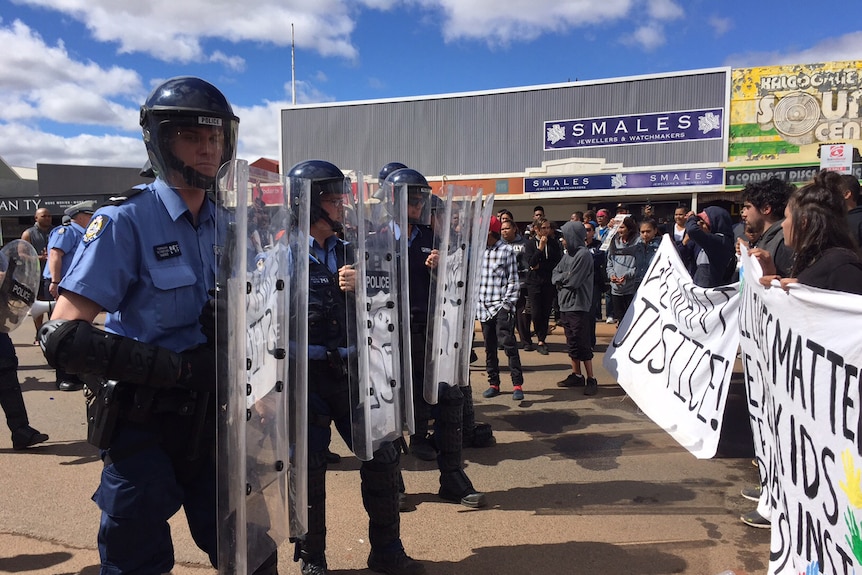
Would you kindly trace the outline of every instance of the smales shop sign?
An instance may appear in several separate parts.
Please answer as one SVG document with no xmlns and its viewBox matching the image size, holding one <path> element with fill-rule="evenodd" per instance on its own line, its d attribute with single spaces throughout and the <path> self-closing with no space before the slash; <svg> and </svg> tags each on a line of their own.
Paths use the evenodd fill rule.
<svg viewBox="0 0 862 575">
<path fill-rule="evenodd" d="M 553 192 L 599 190 L 638 189 L 647 189 L 688 186 L 722 185 L 724 176 L 722 168 L 709 169 L 664 171 L 582 175 L 570 175 L 550 176 L 538 178 L 524 178 L 524 193 L 539 192 Z"/>
<path fill-rule="evenodd" d="M 724 112 L 720 107 L 712 109 L 683 111 L 570 120 L 550 121 L 544 122 L 544 151 L 590 147 L 643 144 L 718 139 L 722 137 Z"/>
</svg>

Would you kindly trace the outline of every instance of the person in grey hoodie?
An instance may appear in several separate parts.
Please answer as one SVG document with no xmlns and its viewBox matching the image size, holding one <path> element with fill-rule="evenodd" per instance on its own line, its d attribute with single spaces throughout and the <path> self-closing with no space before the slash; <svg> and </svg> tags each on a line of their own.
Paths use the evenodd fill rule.
<svg viewBox="0 0 862 575">
<path fill-rule="evenodd" d="M 568 351 L 573 371 L 568 377 L 556 384 L 560 387 L 585 387 L 584 395 L 595 395 L 598 390 L 592 367 L 591 324 L 592 304 L 594 284 L 594 265 L 592 256 L 586 245 L 586 230 L 582 222 L 569 221 L 561 228 L 564 251 L 561 259 L 553 270 L 551 278 L 553 285 L 557 288 L 561 320 L 564 327 Z M 586 379 L 581 372 L 582 361 L 586 371 Z"/>
<path fill-rule="evenodd" d="M 635 246 L 641 243 L 638 226 L 634 218 L 629 216 L 624 219 L 611 241 L 608 252 L 607 272 L 611 285 L 611 293 L 614 310 L 613 317 L 618 322 L 622 321 L 628 308 L 631 304 L 639 286 L 646 267 L 644 262 L 647 256 L 646 251 Z"/>
</svg>

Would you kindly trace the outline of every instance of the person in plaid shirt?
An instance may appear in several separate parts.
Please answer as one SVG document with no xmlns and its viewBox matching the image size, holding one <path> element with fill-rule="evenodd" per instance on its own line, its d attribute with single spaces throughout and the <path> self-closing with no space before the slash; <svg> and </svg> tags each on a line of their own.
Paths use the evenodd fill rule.
<svg viewBox="0 0 862 575">
<path fill-rule="evenodd" d="M 520 286 L 517 265 L 517 258 L 511 246 L 501 239 L 501 221 L 496 217 L 492 217 L 490 222 L 486 248 L 482 260 L 482 271 L 479 285 L 477 317 L 481 324 L 484 339 L 489 387 L 482 395 L 487 398 L 495 397 L 500 394 L 500 379 L 498 354 L 498 341 L 502 345 L 508 361 L 513 387 L 512 399 L 518 401 L 523 400 L 523 375 L 519 353 L 514 336 L 515 312 Z"/>
</svg>

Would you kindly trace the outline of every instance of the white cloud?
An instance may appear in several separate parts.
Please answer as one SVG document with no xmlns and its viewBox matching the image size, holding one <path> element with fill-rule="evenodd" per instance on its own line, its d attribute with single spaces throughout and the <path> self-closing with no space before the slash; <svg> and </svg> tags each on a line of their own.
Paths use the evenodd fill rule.
<svg viewBox="0 0 862 575">
<path fill-rule="evenodd" d="M 141 79 L 135 71 L 116 67 L 105 69 L 92 62 L 83 62 L 75 60 L 70 56 L 61 41 L 55 46 L 48 46 L 38 34 L 21 21 L 15 21 L 9 26 L 0 26 L 0 44 L 3 48 L 0 52 L 0 90 L 25 90 L 43 88 L 52 83 L 67 82 L 89 86 L 92 91 L 102 95 L 134 95 L 141 91 Z"/>
<path fill-rule="evenodd" d="M 234 71 L 241 72 L 245 70 L 246 61 L 242 57 L 234 56 L 229 56 L 220 51 L 216 51 L 210 56 L 209 61 L 217 63 L 222 63 L 228 68 Z"/>
<path fill-rule="evenodd" d="M 71 58 L 62 42 L 50 47 L 42 38 L 24 23 L 16 21 L 7 27 L 0 26 L 0 97 L 0 122 L 19 122 L 30 123 L 45 119 L 64 124 L 87 124 L 113 127 L 126 130 L 135 128 L 137 112 L 133 103 L 143 97 L 144 89 L 139 75 L 134 71 L 118 67 L 104 68 L 92 62 L 84 62 Z"/>
<path fill-rule="evenodd" d="M 748 67 L 787 64 L 816 63 L 822 62 L 862 60 L 862 31 L 849 33 L 835 38 L 829 38 L 808 49 L 784 52 L 757 52 L 736 54 L 728 57 L 726 64 L 735 67 Z"/>
<path fill-rule="evenodd" d="M 14 166 L 33 167 L 38 163 L 135 167 L 143 165 L 146 160 L 146 152 L 141 138 L 112 135 L 95 135 L 83 134 L 71 137 L 65 137 L 40 131 L 19 123 L 0 123 L 0 154 L 7 163 Z"/>
<path fill-rule="evenodd" d="M 530 41 L 545 32 L 555 32 L 574 27 L 588 26 L 625 17 L 632 7 L 632 0 L 606 0 L 599 2 L 592 0 L 571 0 L 562 2 L 557 0 L 416 0 L 425 8 L 443 11 L 444 18 L 440 25 L 444 38 L 448 41 L 460 39 L 473 39 L 486 40 L 491 43 L 506 44 L 515 41 Z"/>
<path fill-rule="evenodd" d="M 676 4 L 673 0 L 648 0 L 648 13 L 651 19 L 665 21 L 678 19 L 684 16 L 684 12 L 682 8 Z"/>
<path fill-rule="evenodd" d="M 639 46 L 648 51 L 652 51 L 666 42 L 663 26 L 656 22 L 651 22 L 637 28 L 633 34 L 623 40 L 623 44 Z"/>
<path fill-rule="evenodd" d="M 251 162 L 263 157 L 278 159 L 281 124 L 280 110 L 289 106 L 289 101 L 276 101 L 250 107 L 234 107 L 234 111 L 240 118 L 238 156 Z"/>
<path fill-rule="evenodd" d="M 187 63 L 211 60 L 203 45 L 207 38 L 221 38 L 235 43 L 245 41 L 265 42 L 278 46 L 291 46 L 291 23 L 294 27 L 297 47 L 314 50 L 324 56 L 339 56 L 351 59 L 356 57 L 356 50 L 349 39 L 355 24 L 347 0 L 306 0 L 288 3 L 278 0 L 246 0 L 240 4 L 230 0 L 151 0 L 143 3 L 138 0 L 19 0 L 20 3 L 58 11 L 85 24 L 97 41 L 116 43 L 120 53 L 145 53 L 165 61 Z M 368 3 L 373 6 L 388 7 L 391 3 L 379 1 Z M 222 56 L 229 65 L 235 63 L 231 58 Z"/>
<path fill-rule="evenodd" d="M 711 16 L 708 20 L 709 25 L 712 27 L 717 37 L 721 37 L 726 33 L 732 28 L 733 24 L 732 20 L 729 18 L 724 18 L 717 16 Z"/>
</svg>

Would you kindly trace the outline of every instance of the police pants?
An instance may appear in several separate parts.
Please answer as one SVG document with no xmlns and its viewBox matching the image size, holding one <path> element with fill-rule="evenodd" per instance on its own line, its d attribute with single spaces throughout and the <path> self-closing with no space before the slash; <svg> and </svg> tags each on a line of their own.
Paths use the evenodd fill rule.
<svg viewBox="0 0 862 575">
<path fill-rule="evenodd" d="M 331 441 L 331 421 L 349 448 L 353 446 L 351 426 L 350 401 L 347 380 L 324 362 L 310 362 L 309 373 L 309 452 L 308 475 L 309 481 L 308 508 L 308 532 L 301 546 L 301 556 L 307 560 L 322 557 L 325 551 L 325 472 L 326 468 L 325 455 Z M 403 549 L 400 537 L 399 496 L 399 452 L 392 443 L 386 443 L 376 450 L 371 461 L 362 461 L 360 467 L 361 487 L 363 503 L 369 518 L 369 541 L 372 549 L 385 552 Z"/>
<path fill-rule="evenodd" d="M 177 435 L 167 438 L 154 425 L 123 422 L 119 425 L 109 450 L 101 452 L 105 462 L 100 484 L 92 498 L 102 511 L 98 540 L 102 575 L 116 575 L 130 573 L 168 573 L 174 565 L 173 547 L 168 521 L 182 506 L 186 515 L 190 531 L 195 542 L 209 557 L 215 567 L 217 555 L 216 464 L 211 450 L 203 449 L 200 462 L 192 469 L 179 473 L 177 465 L 184 455 L 187 436 Z M 162 429 L 176 431 L 184 426 L 167 425 Z M 168 442 L 175 442 L 177 449 L 167 447 Z"/>
</svg>

